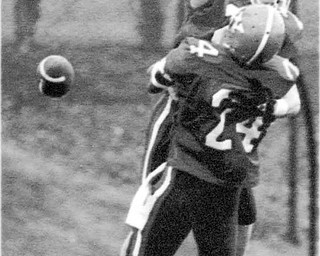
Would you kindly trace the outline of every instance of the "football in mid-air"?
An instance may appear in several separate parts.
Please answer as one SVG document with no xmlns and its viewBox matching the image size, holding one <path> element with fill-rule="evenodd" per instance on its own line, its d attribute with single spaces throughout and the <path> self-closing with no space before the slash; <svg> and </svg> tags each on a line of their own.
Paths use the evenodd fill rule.
<svg viewBox="0 0 320 256">
<path fill-rule="evenodd" d="M 58 55 L 50 55 L 45 58 L 38 64 L 37 71 L 38 78 L 40 79 L 39 84 L 39 89 L 41 93 L 47 96 L 54 98 L 59 98 L 67 94 L 70 90 L 70 89 L 74 82 L 75 74 L 74 69 L 72 65 L 65 57 Z"/>
</svg>

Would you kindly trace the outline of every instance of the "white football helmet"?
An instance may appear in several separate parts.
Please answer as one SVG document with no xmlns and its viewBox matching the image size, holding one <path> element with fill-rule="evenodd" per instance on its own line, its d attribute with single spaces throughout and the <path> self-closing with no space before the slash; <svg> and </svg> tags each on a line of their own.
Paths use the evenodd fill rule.
<svg viewBox="0 0 320 256">
<path fill-rule="evenodd" d="M 279 51 L 283 44 L 285 36 L 285 27 L 283 17 L 277 9 L 269 5 L 261 4 L 253 4 L 240 8 L 239 12 L 231 18 L 229 25 L 225 31 L 221 42 L 223 46 L 230 50 L 233 55 L 240 61 L 248 65 L 265 62 L 271 59 Z"/>
</svg>

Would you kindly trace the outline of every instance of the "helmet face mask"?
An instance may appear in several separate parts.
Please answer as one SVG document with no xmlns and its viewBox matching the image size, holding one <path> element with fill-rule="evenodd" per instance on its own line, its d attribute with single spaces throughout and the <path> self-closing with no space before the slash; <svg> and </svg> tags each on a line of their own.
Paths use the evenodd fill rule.
<svg viewBox="0 0 320 256">
<path fill-rule="evenodd" d="M 275 8 L 269 5 L 261 4 L 251 5 L 241 8 L 237 14 L 231 18 L 230 22 L 220 43 L 229 50 L 232 55 L 242 63 L 249 65 L 265 62 L 271 59 L 281 48 L 283 44 L 285 32 L 284 23 L 282 16 Z"/>
</svg>

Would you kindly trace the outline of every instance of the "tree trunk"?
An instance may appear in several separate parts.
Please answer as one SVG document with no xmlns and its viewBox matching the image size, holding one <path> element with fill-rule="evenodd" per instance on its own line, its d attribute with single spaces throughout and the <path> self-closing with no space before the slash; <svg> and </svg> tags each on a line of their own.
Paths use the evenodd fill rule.
<svg viewBox="0 0 320 256">
<path fill-rule="evenodd" d="M 289 125 L 290 129 L 289 136 L 290 145 L 289 146 L 289 165 L 288 172 L 289 170 L 288 181 L 289 190 L 288 203 L 289 209 L 288 216 L 287 231 L 284 239 L 291 243 L 296 245 L 300 243 L 298 236 L 297 227 L 297 196 L 298 192 L 297 185 L 297 133 L 298 135 L 297 126 L 297 121 L 295 117 L 289 117 Z"/>
<path fill-rule="evenodd" d="M 160 0 L 140 0 L 141 6 L 141 18 L 139 22 L 138 29 L 139 33 L 142 38 L 142 48 L 149 51 L 156 51 L 162 49 L 162 36 L 164 19 L 162 14 Z"/>
<path fill-rule="evenodd" d="M 296 245 L 300 243 L 297 230 L 297 196 L 298 192 L 297 185 L 297 134 L 298 134 L 296 117 L 290 117 L 289 120 L 289 156 L 288 163 L 289 161 L 288 176 L 288 188 L 289 186 L 288 205 L 289 209 L 288 216 L 287 231 L 285 236 L 285 240 L 292 244 Z M 289 8 L 293 14 L 297 14 L 297 7 L 296 2 L 297 1 L 293 0 Z M 291 60 L 295 62 L 297 60 Z"/>
<path fill-rule="evenodd" d="M 178 30 L 179 30 L 183 22 L 185 14 L 185 1 L 183 0 L 178 0 L 178 7 L 177 14 Z"/>
<path fill-rule="evenodd" d="M 318 191 L 319 181 L 318 168 L 317 149 L 315 136 L 314 119 L 313 117 L 314 115 L 311 105 L 310 98 L 307 88 L 308 88 L 303 74 L 300 74 L 297 83 L 300 95 L 306 130 L 307 146 L 308 150 L 309 170 L 309 228 L 308 238 L 309 242 L 308 255 L 310 256 L 314 256 L 318 255 L 318 226 L 319 222 L 318 197 Z M 298 16 L 298 0 L 292 0 L 290 7 L 291 12 Z M 295 210 L 295 205 L 291 205 L 290 216 Z M 293 60 L 298 67 L 300 67 L 298 59 Z M 295 192 L 292 187 L 291 193 L 296 193 L 296 189 Z M 295 186 L 296 180 L 290 186 Z M 295 129 L 296 122 L 293 126 L 291 129 Z M 295 194 L 290 196 L 294 198 Z M 296 140 L 293 144 L 296 145 Z M 292 222 L 287 224 L 292 225 Z M 290 225 L 288 231 L 290 231 Z M 290 132 L 293 134 L 293 131 Z M 296 215 L 293 217 L 296 218 Z"/>
</svg>

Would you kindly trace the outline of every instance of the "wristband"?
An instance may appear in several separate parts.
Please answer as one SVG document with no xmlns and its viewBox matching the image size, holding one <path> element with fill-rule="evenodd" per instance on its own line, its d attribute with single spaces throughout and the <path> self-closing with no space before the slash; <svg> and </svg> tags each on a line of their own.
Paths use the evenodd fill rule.
<svg viewBox="0 0 320 256">
<path fill-rule="evenodd" d="M 276 103 L 274 107 L 274 115 L 278 117 L 283 116 L 287 114 L 289 109 L 288 102 L 287 104 L 286 100 L 282 99 L 278 99 L 277 101 L 276 99 Z"/>
</svg>

